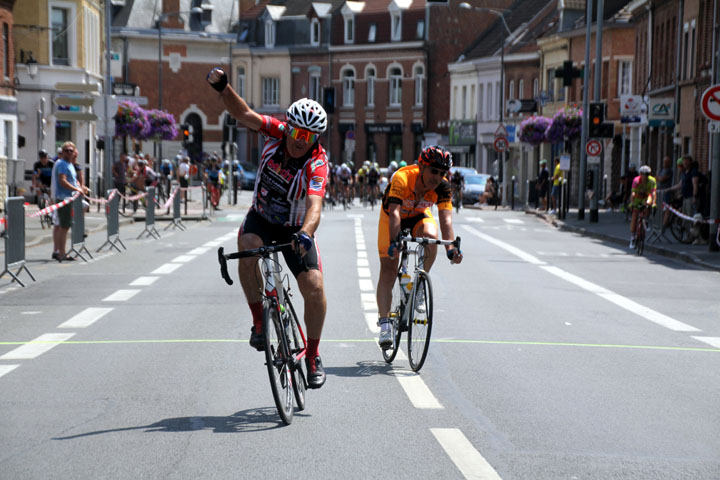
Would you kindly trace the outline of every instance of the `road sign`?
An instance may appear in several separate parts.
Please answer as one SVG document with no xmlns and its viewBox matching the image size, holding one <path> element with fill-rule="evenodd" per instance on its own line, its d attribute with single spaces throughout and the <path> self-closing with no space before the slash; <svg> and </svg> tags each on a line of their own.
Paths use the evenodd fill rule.
<svg viewBox="0 0 720 480">
<path fill-rule="evenodd" d="M 508 146 L 508 142 L 506 137 L 502 136 L 499 136 L 495 138 L 493 145 L 496 152 L 501 153 L 505 152 L 507 150 Z"/>
<path fill-rule="evenodd" d="M 86 112 L 66 111 L 57 111 L 54 115 L 56 120 L 63 121 L 94 121 L 98 118 L 95 114 Z"/>
<path fill-rule="evenodd" d="M 97 97 L 91 96 L 83 97 L 85 96 L 58 96 L 54 98 L 53 103 L 60 106 L 89 106 L 93 105 Z"/>
<path fill-rule="evenodd" d="M 720 121 L 720 85 L 713 85 L 704 92 L 701 98 L 701 111 L 710 121 Z"/>
<path fill-rule="evenodd" d="M 495 137 L 507 137 L 507 131 L 504 125 L 503 124 L 499 124 L 494 134 Z"/>
<path fill-rule="evenodd" d="M 668 97 L 666 98 L 650 98 L 648 102 L 648 121 L 649 126 L 663 127 L 670 127 L 674 126 L 674 117 L 675 103 L 673 97 Z"/>
<path fill-rule="evenodd" d="M 354 130 L 347 130 L 346 135 L 346 139 L 350 140 L 354 140 L 355 139 L 355 135 Z"/>
<path fill-rule="evenodd" d="M 587 141 L 586 148 L 586 152 L 589 157 L 599 156 L 602 150 L 602 146 L 600 142 L 596 140 L 592 139 Z"/>
<path fill-rule="evenodd" d="M 588 156 L 587 159 L 587 164 L 590 165 L 599 165 L 600 163 L 600 156 Z"/>
<path fill-rule="evenodd" d="M 708 132 L 711 133 L 720 133 L 720 122 L 714 122 L 710 121 L 712 122 L 708 122 Z"/>
<path fill-rule="evenodd" d="M 644 106 L 642 96 L 638 95 L 620 95 L 621 102 L 620 106 L 621 122 L 624 123 L 637 123 L 641 121 L 641 115 L 643 114 Z"/>
</svg>

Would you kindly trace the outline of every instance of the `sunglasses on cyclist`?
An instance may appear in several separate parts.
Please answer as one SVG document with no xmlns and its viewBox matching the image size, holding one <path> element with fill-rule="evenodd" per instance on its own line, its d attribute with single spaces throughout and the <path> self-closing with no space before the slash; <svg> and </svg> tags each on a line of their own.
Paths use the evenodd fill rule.
<svg viewBox="0 0 720 480">
<path fill-rule="evenodd" d="M 447 170 L 443 169 L 439 169 L 434 167 L 428 167 L 428 169 L 432 175 L 438 176 L 442 175 L 443 177 L 447 172 Z"/>
<path fill-rule="evenodd" d="M 292 139 L 297 140 L 303 140 L 309 144 L 313 144 L 319 138 L 320 134 L 303 129 L 295 127 L 288 125 L 288 134 Z"/>
</svg>

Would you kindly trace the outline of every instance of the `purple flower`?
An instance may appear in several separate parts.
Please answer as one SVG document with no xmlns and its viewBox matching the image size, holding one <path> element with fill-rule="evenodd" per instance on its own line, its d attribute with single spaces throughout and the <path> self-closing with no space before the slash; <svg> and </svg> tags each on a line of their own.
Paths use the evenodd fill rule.
<svg viewBox="0 0 720 480">
<path fill-rule="evenodd" d="M 582 125 L 582 109 L 571 107 L 560 109 L 553 117 L 552 121 L 546 132 L 546 138 L 551 143 L 558 143 L 571 140 L 575 138 L 580 134 Z"/>
<path fill-rule="evenodd" d="M 178 130 L 173 115 L 166 112 L 154 109 L 147 112 L 150 128 L 147 137 L 153 140 L 173 140 L 178 134 Z"/>
<path fill-rule="evenodd" d="M 533 146 L 537 146 L 546 141 L 546 133 L 551 121 L 548 117 L 534 115 L 527 118 L 521 122 L 519 137 L 522 142 L 528 143 Z"/>
<path fill-rule="evenodd" d="M 116 126 L 116 136 L 129 136 L 138 140 L 145 140 L 150 129 L 150 125 L 145 110 L 140 107 L 136 103 L 128 101 L 123 101 L 119 103 L 117 115 L 115 116 Z"/>
</svg>

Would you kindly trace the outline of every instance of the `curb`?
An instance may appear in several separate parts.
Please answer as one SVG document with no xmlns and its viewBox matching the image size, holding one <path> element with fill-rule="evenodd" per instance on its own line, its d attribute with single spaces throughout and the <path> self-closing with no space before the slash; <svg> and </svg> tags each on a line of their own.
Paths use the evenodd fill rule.
<svg viewBox="0 0 720 480">
<path fill-rule="evenodd" d="M 627 239 L 588 230 L 587 228 L 573 226 L 546 214 L 525 209 L 525 213 L 537 216 L 560 230 L 578 233 L 582 235 L 620 245 L 627 245 Z M 692 254 L 672 250 L 651 245 L 645 245 L 645 249 L 649 252 L 669 258 L 677 259 L 692 264 L 711 270 L 720 272 L 720 266 L 709 263 Z"/>
</svg>

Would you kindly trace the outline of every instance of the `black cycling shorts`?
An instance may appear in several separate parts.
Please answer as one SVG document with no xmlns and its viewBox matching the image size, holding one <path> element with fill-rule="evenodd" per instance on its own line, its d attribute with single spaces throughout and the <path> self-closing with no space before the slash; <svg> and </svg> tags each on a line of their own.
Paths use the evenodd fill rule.
<svg viewBox="0 0 720 480">
<path fill-rule="evenodd" d="M 240 228 L 238 237 L 248 233 L 255 234 L 261 238 L 264 245 L 269 245 L 275 242 L 279 244 L 289 243 L 292 239 L 293 234 L 299 231 L 301 227 L 290 227 L 269 222 L 254 210 L 250 209 Z M 296 279 L 300 273 L 314 269 L 322 272 L 322 266 L 319 253 L 316 242 L 314 240 L 312 249 L 303 257 L 289 250 L 284 250 L 282 253 L 287 265 Z"/>
</svg>

